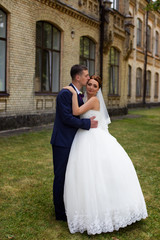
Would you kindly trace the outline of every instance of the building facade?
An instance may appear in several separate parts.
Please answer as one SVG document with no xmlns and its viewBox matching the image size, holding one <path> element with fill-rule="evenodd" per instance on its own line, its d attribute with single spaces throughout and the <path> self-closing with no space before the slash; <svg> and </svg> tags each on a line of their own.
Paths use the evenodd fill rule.
<svg viewBox="0 0 160 240">
<path fill-rule="evenodd" d="M 127 104 L 138 103 L 142 101 L 142 96 L 135 96 L 136 87 L 140 91 L 136 83 L 136 68 L 143 70 L 144 62 L 143 63 L 144 52 L 135 45 L 135 41 L 137 41 L 137 17 L 144 21 L 145 12 L 133 8 L 140 2 L 145 5 L 145 1 L 136 1 L 116 0 L 111 3 L 109 1 L 85 0 L 0 0 L 0 130 L 25 126 L 35 125 L 50 122 L 54 120 L 55 109 L 56 105 L 56 96 L 62 87 L 69 84 L 71 80 L 70 75 L 70 69 L 72 65 L 80 63 L 86 65 L 89 69 L 90 75 L 94 74 L 101 74 L 103 81 L 103 93 L 105 101 L 111 114 L 122 114 L 127 113 Z M 157 51 L 157 55 L 150 54 L 148 61 L 148 79 L 150 79 L 150 96 L 146 97 L 148 102 L 160 102 L 159 85 L 159 69 L 160 65 L 159 58 L 159 36 L 160 32 L 159 25 L 160 17 L 157 12 L 156 14 L 149 15 L 149 25 L 153 33 L 152 47 L 155 42 L 154 50 Z"/>
<path fill-rule="evenodd" d="M 0 37 L 1 54 L 0 93 L 0 103 L 1 129 L 39 123 L 46 123 L 54 119 L 55 107 L 55 102 L 57 94 L 62 87 L 70 83 L 70 69 L 72 65 L 80 62 L 80 44 L 81 46 L 81 61 L 86 62 L 90 67 L 90 73 L 98 72 L 99 68 L 99 6 L 98 1 L 92 1 L 92 9 L 88 6 L 78 4 L 78 1 L 60 1 L 18 0 L 0 0 L 1 34 Z"/>
<path fill-rule="evenodd" d="M 101 19 L 104 25 L 104 29 L 102 26 L 101 32 L 103 31 L 103 64 L 102 62 L 103 70 L 103 91 L 107 106 L 111 115 L 118 114 L 123 114 L 127 113 L 127 83 L 126 79 L 128 78 L 128 60 L 130 55 L 132 51 L 133 45 L 132 41 L 133 37 L 133 31 L 134 27 L 129 14 L 129 1 L 125 0 L 119 1 L 115 1 L 112 3 L 108 1 L 104 2 L 104 19 Z"/>
<path fill-rule="evenodd" d="M 160 12 L 156 11 L 147 13 L 146 9 L 147 1 L 143 0 L 130 0 L 129 13 L 132 16 L 135 28 L 134 29 L 133 46 L 133 50 L 128 62 L 128 105 L 129 107 L 141 105 L 144 103 L 155 105 L 158 105 L 160 102 Z M 144 94 L 144 88 L 147 89 Z"/>
</svg>

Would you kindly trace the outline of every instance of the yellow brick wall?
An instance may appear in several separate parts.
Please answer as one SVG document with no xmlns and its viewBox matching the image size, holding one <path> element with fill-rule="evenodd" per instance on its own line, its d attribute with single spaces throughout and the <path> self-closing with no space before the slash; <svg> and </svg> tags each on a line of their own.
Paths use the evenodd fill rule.
<svg viewBox="0 0 160 240">
<path fill-rule="evenodd" d="M 34 77 L 35 79 L 35 56 L 36 22 L 41 20 L 50 22 L 60 29 L 62 34 L 61 45 L 61 62 L 60 85 L 61 89 L 65 85 L 70 83 L 71 80 L 69 72 L 72 65 L 79 63 L 80 36 L 87 36 L 93 39 L 96 44 L 96 72 L 99 72 L 99 24 L 91 24 L 80 19 L 76 16 L 69 16 L 70 13 L 62 11 L 46 5 L 38 1 L 28 0 L 7 0 L 9 1 L 0 0 L 0 7 L 1 7 L 8 12 L 8 32 L 7 81 L 7 93 L 9 93 L 9 97 L 5 97 L 1 98 L 0 107 L 0 115 L 29 114 L 40 112 L 52 112 L 55 108 L 55 100 L 56 96 L 35 96 Z M 74 40 L 71 37 L 71 31 L 74 30 L 75 34 Z"/>
</svg>

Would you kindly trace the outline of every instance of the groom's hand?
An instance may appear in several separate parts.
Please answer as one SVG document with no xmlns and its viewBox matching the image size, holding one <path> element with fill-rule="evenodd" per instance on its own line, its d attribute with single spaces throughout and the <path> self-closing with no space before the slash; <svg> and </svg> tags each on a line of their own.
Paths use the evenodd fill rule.
<svg viewBox="0 0 160 240">
<path fill-rule="evenodd" d="M 91 128 L 97 128 L 98 125 L 98 121 L 93 119 L 97 118 L 94 116 L 90 118 L 91 124 Z"/>
</svg>

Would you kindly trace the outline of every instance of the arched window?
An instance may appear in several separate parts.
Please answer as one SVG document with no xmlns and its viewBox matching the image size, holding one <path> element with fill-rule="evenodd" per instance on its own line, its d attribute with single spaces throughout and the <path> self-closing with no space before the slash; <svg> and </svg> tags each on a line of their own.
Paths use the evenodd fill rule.
<svg viewBox="0 0 160 240">
<path fill-rule="evenodd" d="M 146 96 L 149 97 L 150 96 L 150 92 L 151 80 L 151 71 L 147 71 L 146 84 Z"/>
<path fill-rule="evenodd" d="M 157 55 L 158 57 L 159 53 L 159 34 L 156 30 L 155 41 L 155 55 Z"/>
<path fill-rule="evenodd" d="M 137 22 L 137 46 L 141 47 L 142 45 L 142 22 L 138 17 Z"/>
<path fill-rule="evenodd" d="M 84 65 L 88 67 L 89 73 L 91 75 L 95 74 L 95 44 L 92 40 L 87 37 L 84 36 L 80 38 L 80 64 Z"/>
<path fill-rule="evenodd" d="M 148 24 L 147 29 L 147 50 L 151 52 L 151 28 Z"/>
<path fill-rule="evenodd" d="M 114 95 L 118 95 L 119 93 L 119 61 L 120 53 L 116 48 L 112 47 L 111 48 L 109 54 L 109 94 Z"/>
<path fill-rule="evenodd" d="M 36 25 L 36 66 L 35 91 L 38 92 L 52 93 L 56 93 L 59 91 L 60 71 L 60 37 L 61 35 L 59 30 L 51 24 L 47 22 L 39 21 Z"/>
<path fill-rule="evenodd" d="M 6 92 L 6 58 L 7 42 L 7 15 L 1 8 L 0 11 L 0 92 Z"/>
<path fill-rule="evenodd" d="M 131 96 L 131 74 L 132 68 L 129 64 L 128 66 L 128 96 Z"/>
<path fill-rule="evenodd" d="M 154 93 L 154 97 L 157 98 L 158 98 L 159 84 L 159 74 L 157 73 L 155 73 L 155 83 L 154 90 L 155 88 Z"/>
<path fill-rule="evenodd" d="M 136 96 L 139 97 L 141 96 L 142 90 L 142 69 L 141 68 L 137 68 L 136 75 Z"/>
</svg>

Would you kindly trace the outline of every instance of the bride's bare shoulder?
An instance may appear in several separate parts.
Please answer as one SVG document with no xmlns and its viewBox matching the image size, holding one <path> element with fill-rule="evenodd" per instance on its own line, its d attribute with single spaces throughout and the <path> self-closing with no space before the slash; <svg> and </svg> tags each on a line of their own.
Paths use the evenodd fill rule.
<svg viewBox="0 0 160 240">
<path fill-rule="evenodd" d="M 99 110 L 100 103 L 99 102 L 99 98 L 98 100 L 97 96 L 93 96 L 92 98 L 91 96 L 90 102 L 91 100 L 92 109 L 97 110 Z"/>
<path fill-rule="evenodd" d="M 98 102 L 99 102 L 99 100 L 97 96 L 93 96 L 92 99 L 93 101 Z"/>
</svg>

